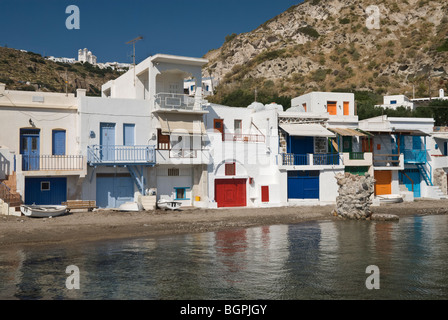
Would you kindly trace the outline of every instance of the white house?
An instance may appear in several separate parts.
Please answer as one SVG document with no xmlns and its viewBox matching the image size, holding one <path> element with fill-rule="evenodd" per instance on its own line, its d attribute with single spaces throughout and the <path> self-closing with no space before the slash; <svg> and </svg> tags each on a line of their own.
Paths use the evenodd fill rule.
<svg viewBox="0 0 448 320">
<path fill-rule="evenodd" d="M 388 95 L 383 97 L 383 104 L 379 105 L 375 105 L 375 107 L 379 107 L 391 109 L 396 109 L 399 107 L 403 107 L 407 108 L 411 110 L 415 110 L 415 106 L 414 104 L 407 96 L 403 95 Z"/>
<path fill-rule="evenodd" d="M 0 177 L 13 195 L 20 195 L 21 200 L 26 204 L 58 204 L 69 199 L 76 199 L 80 197 L 80 186 L 86 174 L 86 159 L 81 150 L 78 126 L 78 112 L 77 99 L 74 94 L 33 92 L 5 90 L 5 84 L 0 84 L 0 113 L 1 125 L 3 133 L 0 137 Z M 78 90 L 78 95 L 85 95 L 85 90 Z"/>
<path fill-rule="evenodd" d="M 375 195 L 392 194 L 404 194 L 406 198 L 410 199 L 423 197 L 440 199 L 442 194 L 439 187 L 434 184 L 434 174 L 431 153 L 434 149 L 432 145 L 432 140 L 430 136 L 433 131 L 434 119 L 430 118 L 417 118 L 395 117 L 380 116 L 360 121 L 360 129 L 367 131 L 374 135 L 373 144 L 374 175 L 376 180 Z"/>
<path fill-rule="evenodd" d="M 97 57 L 94 55 L 93 55 L 91 51 L 90 51 L 86 48 L 82 49 L 79 49 L 78 52 L 78 61 L 81 62 L 87 62 L 93 65 L 96 65 L 97 63 Z"/>
<path fill-rule="evenodd" d="M 214 104 L 209 104 L 206 109 L 208 113 L 204 115 L 209 140 L 210 160 L 208 167 L 208 193 L 210 201 L 210 206 L 223 207 L 258 207 L 277 206 L 286 204 L 283 194 L 284 189 L 280 180 L 280 175 L 276 163 L 278 148 L 277 109 L 273 107 L 251 108 L 241 108 L 231 107 Z"/>
<path fill-rule="evenodd" d="M 203 120 L 203 115 L 209 112 L 203 108 L 202 89 L 202 66 L 208 62 L 204 59 L 161 54 L 157 54 L 146 59 L 115 80 L 110 81 L 102 86 L 102 96 L 114 99 L 130 99 L 139 100 L 146 104 L 149 114 L 147 124 L 150 136 L 155 145 L 156 165 L 153 180 L 156 186 L 158 199 L 164 198 L 179 201 L 185 206 L 207 206 L 208 199 L 207 188 L 207 165 L 209 161 L 209 154 L 205 147 L 206 132 Z M 195 96 L 191 97 L 184 93 L 184 80 L 194 78 L 196 82 Z"/>
</svg>

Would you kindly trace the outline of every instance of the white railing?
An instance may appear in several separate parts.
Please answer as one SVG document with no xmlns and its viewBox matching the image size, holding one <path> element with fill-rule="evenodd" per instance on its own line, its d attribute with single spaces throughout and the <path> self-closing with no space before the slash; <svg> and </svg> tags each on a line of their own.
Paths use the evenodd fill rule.
<svg viewBox="0 0 448 320">
<path fill-rule="evenodd" d="M 173 110 L 195 110 L 195 98 L 184 94 L 166 93 L 159 93 L 155 95 L 155 104 L 156 108 L 162 109 Z M 203 101 L 201 99 L 200 103 Z"/>
</svg>

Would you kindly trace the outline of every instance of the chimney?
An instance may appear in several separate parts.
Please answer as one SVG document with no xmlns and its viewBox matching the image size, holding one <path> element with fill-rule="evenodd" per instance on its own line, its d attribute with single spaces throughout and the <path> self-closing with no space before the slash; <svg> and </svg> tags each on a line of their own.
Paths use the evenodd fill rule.
<svg viewBox="0 0 448 320">
<path fill-rule="evenodd" d="M 77 89 L 76 92 L 76 97 L 82 97 L 86 96 L 86 91 L 88 90 L 84 89 Z"/>
<path fill-rule="evenodd" d="M 5 93 L 5 89 L 6 85 L 4 83 L 0 83 L 0 94 L 4 94 Z"/>
</svg>

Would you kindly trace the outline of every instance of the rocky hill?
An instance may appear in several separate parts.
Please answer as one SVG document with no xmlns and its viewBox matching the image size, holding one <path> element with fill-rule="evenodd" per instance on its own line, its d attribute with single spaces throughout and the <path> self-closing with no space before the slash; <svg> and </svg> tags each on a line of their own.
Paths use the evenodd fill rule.
<svg viewBox="0 0 448 320">
<path fill-rule="evenodd" d="M 311 91 L 331 91 L 336 89 L 363 90 L 374 92 L 378 94 L 406 94 L 410 97 L 428 96 L 429 92 L 436 96 L 439 88 L 448 89 L 448 0 L 306 0 L 266 22 L 251 32 L 227 36 L 221 48 L 212 50 L 204 56 L 210 61 L 204 70 L 204 76 L 212 76 L 220 81 L 215 98 L 217 102 L 236 90 L 267 90 L 276 95 L 293 97 Z M 379 20 L 374 20 L 374 14 L 367 10 L 370 5 L 375 5 L 379 13 Z M 379 29 L 375 23 L 379 21 Z"/>
<path fill-rule="evenodd" d="M 110 80 L 115 79 L 122 73 L 109 69 L 101 69 L 88 63 L 84 63 L 66 64 L 45 59 L 39 54 L 14 49 L 10 48 L 0 47 L 0 82 L 5 83 L 8 90 L 19 90 L 61 92 L 65 92 L 67 83 L 67 91 L 71 93 L 75 92 L 77 88 L 87 89 L 87 95 L 97 96 L 101 95 L 101 85 Z"/>
</svg>

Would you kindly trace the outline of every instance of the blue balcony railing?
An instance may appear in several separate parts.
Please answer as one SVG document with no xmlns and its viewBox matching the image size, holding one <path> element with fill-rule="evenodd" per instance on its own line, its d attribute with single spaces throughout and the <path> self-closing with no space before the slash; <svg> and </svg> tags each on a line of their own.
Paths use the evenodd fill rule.
<svg viewBox="0 0 448 320">
<path fill-rule="evenodd" d="M 282 165 L 296 165 L 294 166 L 301 165 L 309 165 L 309 156 L 306 154 L 299 154 L 283 153 L 285 154 L 281 154 L 282 158 Z"/>
<path fill-rule="evenodd" d="M 130 146 L 119 146 L 115 145 L 111 146 L 96 145 L 88 146 L 88 156 L 87 161 L 91 164 L 155 164 L 156 159 L 155 150 L 155 146 L 142 145 Z"/>
<path fill-rule="evenodd" d="M 339 154 L 337 153 L 331 153 L 327 154 L 314 154 L 313 157 L 313 161 L 314 165 L 339 165 Z"/>
<path fill-rule="evenodd" d="M 427 150 L 419 150 L 409 149 L 405 149 L 403 150 L 404 158 L 404 162 L 407 163 L 426 163 L 426 154 Z"/>
</svg>

